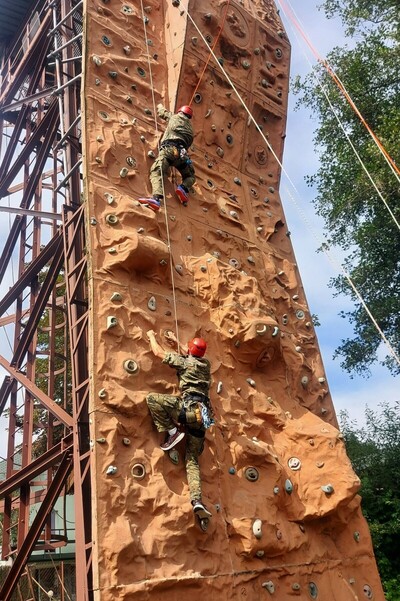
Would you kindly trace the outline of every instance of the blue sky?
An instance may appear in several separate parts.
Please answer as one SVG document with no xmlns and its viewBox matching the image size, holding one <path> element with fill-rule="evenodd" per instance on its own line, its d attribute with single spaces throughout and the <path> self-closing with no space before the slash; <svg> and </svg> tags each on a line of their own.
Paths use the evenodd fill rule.
<svg viewBox="0 0 400 601">
<path fill-rule="evenodd" d="M 336 412 L 347 408 L 351 418 L 363 423 L 365 404 L 374 409 L 383 401 L 393 402 L 400 399 L 398 378 L 392 377 L 386 369 L 378 366 L 372 369 L 371 377 L 367 379 L 355 376 L 352 380 L 340 367 L 340 359 L 333 360 L 333 354 L 342 339 L 352 335 L 352 329 L 348 321 L 338 316 L 338 312 L 351 310 L 352 304 L 347 297 L 333 298 L 333 292 L 328 286 L 329 279 L 338 274 L 326 256 L 315 252 L 318 246 L 285 189 L 289 189 L 319 238 L 323 241 L 323 223 L 315 214 L 312 202 L 314 191 L 305 185 L 304 177 L 314 173 L 318 168 L 318 157 L 314 150 L 313 135 L 317 123 L 306 110 L 294 111 L 295 98 L 291 96 L 289 100 L 287 135 L 285 142 L 284 167 L 299 193 L 297 197 L 283 175 L 280 191 L 297 260 L 311 312 L 317 314 L 321 323 L 317 333 Z M 316 8 L 322 3 L 312 0 L 292 0 L 290 4 L 307 36 L 323 58 L 335 46 L 346 44 L 340 21 L 336 19 L 326 19 L 324 13 Z M 304 75 L 310 71 L 309 61 L 314 64 L 315 60 L 304 41 L 298 39 L 278 0 L 277 4 L 292 46 L 291 76 Z"/>
<path fill-rule="evenodd" d="M 299 193 L 297 197 L 283 175 L 282 179 L 281 194 L 299 268 L 311 311 L 318 315 L 321 325 L 317 330 L 320 347 L 336 411 L 347 409 L 352 417 L 362 424 L 365 405 L 376 408 L 381 401 L 393 402 L 399 399 L 399 382 L 384 369 L 377 366 L 368 380 L 355 376 L 353 380 L 340 368 L 339 361 L 332 359 L 335 348 L 340 344 L 341 339 L 351 335 L 351 326 L 337 314 L 341 311 L 351 310 L 351 303 L 347 297 L 333 298 L 332 290 L 328 286 L 329 279 L 336 274 L 325 255 L 317 254 L 318 241 L 313 238 L 285 190 L 289 189 L 321 240 L 323 236 L 322 222 L 316 216 L 312 205 L 313 191 L 305 185 L 304 176 L 315 172 L 318 167 L 318 158 L 314 150 L 312 139 L 316 123 L 305 110 L 294 112 L 293 107 L 296 100 L 291 96 L 289 104 L 288 122 L 284 161 L 284 166 Z M 333 46 L 345 44 L 339 20 L 327 20 L 322 11 L 317 11 L 318 3 L 313 0 L 292 0 L 291 5 L 308 37 L 321 55 L 325 56 Z M 299 43 L 277 0 L 292 47 L 291 76 L 306 74 L 311 68 L 305 54 L 314 60 L 304 42 Z M 0 213 L 0 234 L 3 240 L 9 229 L 8 214 Z M 5 453 L 5 442 L 4 422 L 0 422 L 0 457 Z M 0 331 L 1 352 L 7 354 L 8 344 Z M 3 295 L 12 281 L 10 273 L 1 290 Z M 1 202 L 6 205 L 6 198 Z"/>
</svg>

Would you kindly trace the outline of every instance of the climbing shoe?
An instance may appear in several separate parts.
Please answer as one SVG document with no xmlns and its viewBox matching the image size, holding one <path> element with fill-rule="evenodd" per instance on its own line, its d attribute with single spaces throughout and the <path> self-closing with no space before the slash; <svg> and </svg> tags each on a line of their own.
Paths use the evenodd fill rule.
<svg viewBox="0 0 400 601">
<path fill-rule="evenodd" d="M 139 203 L 144 204 L 142 205 L 146 206 L 151 209 L 155 212 L 159 211 L 161 205 L 160 201 L 156 198 L 151 197 L 149 198 L 138 198 Z"/>
<path fill-rule="evenodd" d="M 179 185 L 176 189 L 176 193 L 180 201 L 183 206 L 187 206 L 189 198 L 187 189 L 185 189 L 185 187 L 181 185 Z"/>
<path fill-rule="evenodd" d="M 178 444 L 184 437 L 185 436 L 185 432 L 178 430 L 174 433 L 176 434 L 170 435 L 168 434 L 166 439 L 164 443 L 160 445 L 160 448 L 164 451 L 168 451 Z"/>
<path fill-rule="evenodd" d="M 211 512 L 208 511 L 206 507 L 202 502 L 201 500 L 193 500 L 192 502 L 193 510 L 196 515 L 199 519 L 208 518 L 212 516 Z"/>
</svg>

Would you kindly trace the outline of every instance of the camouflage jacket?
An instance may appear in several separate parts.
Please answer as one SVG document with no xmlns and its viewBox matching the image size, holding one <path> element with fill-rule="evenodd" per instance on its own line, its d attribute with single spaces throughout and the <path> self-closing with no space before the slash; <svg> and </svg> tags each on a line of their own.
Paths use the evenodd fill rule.
<svg viewBox="0 0 400 601">
<path fill-rule="evenodd" d="M 159 116 L 167 121 L 167 127 L 161 139 L 161 143 L 167 140 L 174 140 L 181 141 L 187 149 L 192 145 L 194 136 L 193 128 L 190 119 L 178 113 L 177 114 L 173 114 L 165 109 L 166 108 L 160 106 L 157 111 Z"/>
<path fill-rule="evenodd" d="M 179 388 L 182 393 L 200 393 L 208 397 L 211 380 L 210 363 L 207 359 L 190 356 L 183 356 L 176 353 L 167 353 L 162 361 L 175 369 L 176 369 L 179 383 Z"/>
</svg>

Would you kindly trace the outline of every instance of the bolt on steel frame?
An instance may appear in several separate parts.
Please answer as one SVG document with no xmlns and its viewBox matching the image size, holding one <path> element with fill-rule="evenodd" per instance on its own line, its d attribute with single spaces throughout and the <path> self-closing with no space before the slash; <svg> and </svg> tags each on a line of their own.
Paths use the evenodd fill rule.
<svg viewBox="0 0 400 601">
<path fill-rule="evenodd" d="M 82 57 L 82 0 L 41 0 L 33 9 L 10 46 L 3 49 L 0 89 L 0 219 L 3 224 L 8 220 L 8 235 L 0 244 L 0 413 L 8 419 L 8 438 L 5 480 L 0 482 L 1 511 L 3 515 L 2 544 L 2 559 L 12 558 L 12 566 L 0 590 L 0 600 L 9 601 L 17 589 L 31 554 L 39 549 L 49 552 L 69 542 L 52 531 L 51 512 L 58 498 L 74 488 L 75 510 L 76 598 L 80 601 L 91 600 L 91 539 L 89 414 L 88 407 L 89 382 L 87 352 L 88 307 L 87 303 L 84 206 L 82 199 L 80 106 Z M 32 522 L 29 517 L 33 506 L 38 510 Z"/>
</svg>

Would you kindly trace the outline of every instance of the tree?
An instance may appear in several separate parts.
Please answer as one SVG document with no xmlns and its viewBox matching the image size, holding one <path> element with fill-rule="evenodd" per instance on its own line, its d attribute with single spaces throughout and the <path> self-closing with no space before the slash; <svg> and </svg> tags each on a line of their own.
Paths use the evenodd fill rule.
<svg viewBox="0 0 400 601">
<path fill-rule="evenodd" d="M 380 404 L 381 412 L 365 409 L 366 426 L 362 428 L 351 422 L 346 412 L 341 412 L 340 417 L 348 455 L 356 472 L 361 480 L 361 491 L 363 512 L 369 524 L 378 566 L 387 601 L 400 601 L 400 465 L 399 461 L 400 451 L 400 401 L 394 406 L 385 403 Z"/>
<path fill-rule="evenodd" d="M 308 106 L 319 122 L 314 139 L 320 159 L 320 167 L 316 174 L 307 177 L 308 185 L 316 187 L 317 195 L 315 201 L 317 213 L 323 217 L 327 234 L 327 244 L 339 246 L 346 251 L 345 268 L 377 322 L 399 357 L 400 353 L 400 232 L 353 151 L 344 132 L 348 135 L 377 186 L 396 218 L 400 223 L 400 186 L 366 129 L 340 91 L 323 65 L 319 65 L 303 81 L 297 78 L 293 90 L 300 95 L 299 103 Z M 400 165 L 400 152 L 398 143 L 400 128 L 400 14 L 398 0 L 325 0 L 323 7 L 328 17 L 341 16 L 349 40 L 352 35 L 353 47 L 334 48 L 326 59 L 344 85 L 365 120 L 380 140 L 391 157 Z M 345 277 L 340 275 L 330 282 L 337 292 L 350 295 L 354 302 L 354 310 L 341 315 L 349 318 L 354 328 L 354 337 L 342 341 L 335 354 L 343 359 L 341 364 L 347 371 L 367 375 L 371 365 L 377 361 L 381 337 Z M 389 368 L 393 374 L 400 373 L 400 365 L 388 352 L 381 362 Z M 337 118 L 332 111 L 329 102 L 333 105 Z M 339 128 L 337 116 L 344 129 Z"/>
</svg>

